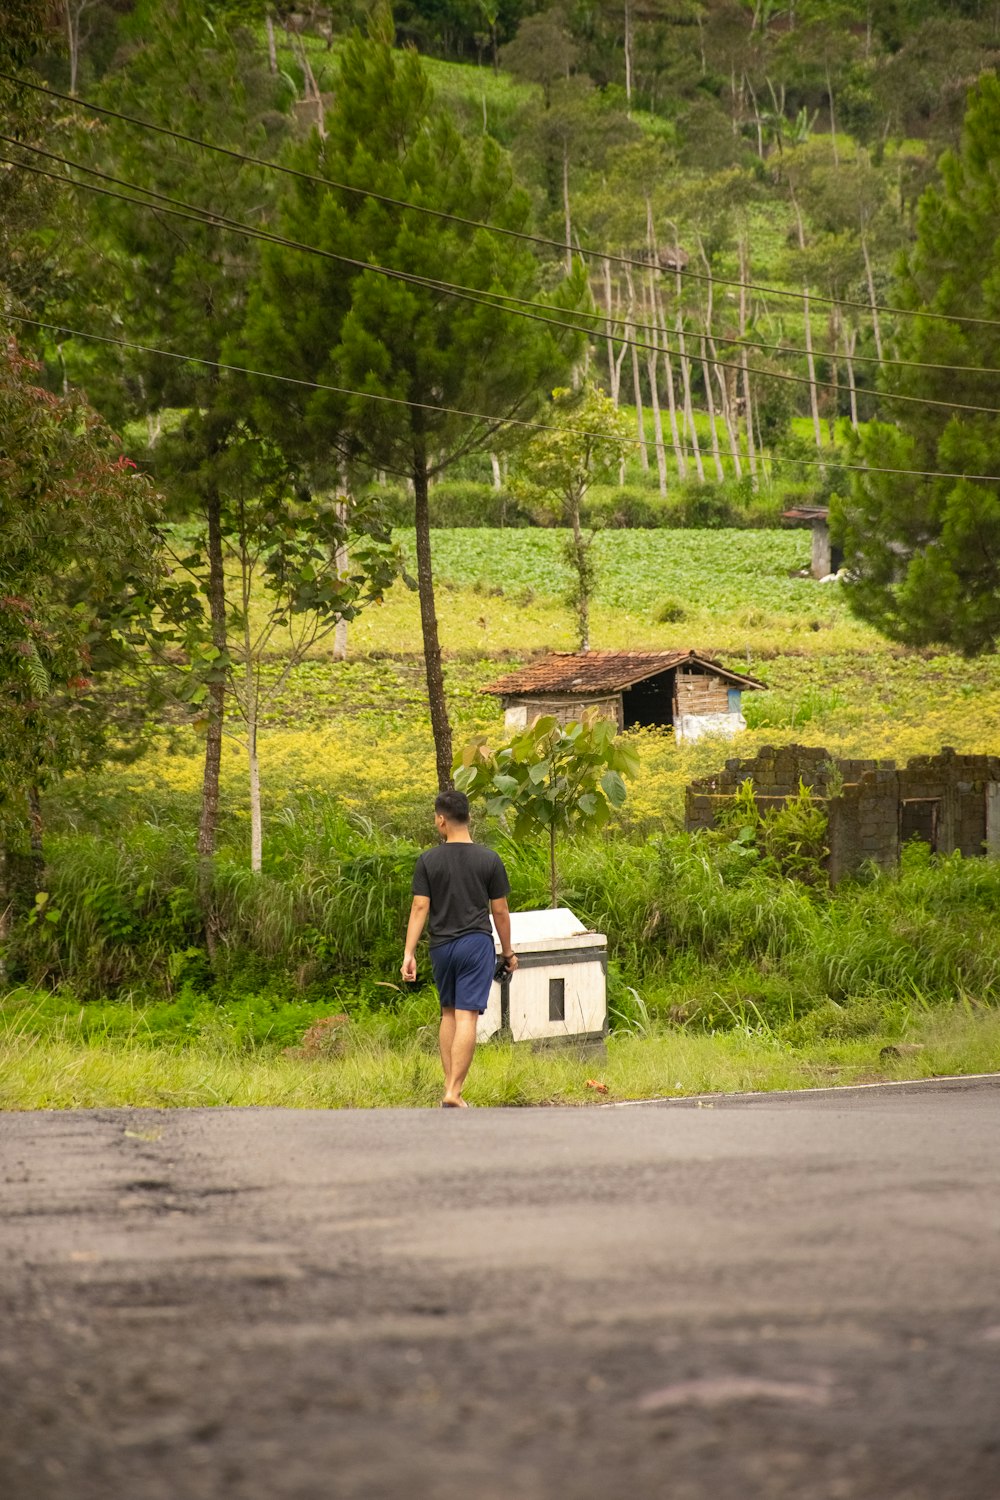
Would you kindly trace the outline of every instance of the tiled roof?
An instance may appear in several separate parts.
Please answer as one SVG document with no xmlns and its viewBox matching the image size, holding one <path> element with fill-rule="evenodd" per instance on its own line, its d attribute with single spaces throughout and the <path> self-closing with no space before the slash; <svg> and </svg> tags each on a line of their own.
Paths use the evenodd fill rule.
<svg viewBox="0 0 1000 1500">
<path fill-rule="evenodd" d="M 503 696 L 514 694 L 527 696 L 555 694 L 577 696 L 603 691 L 614 692 L 679 666 L 698 666 L 734 685 L 751 689 L 763 688 L 765 684 L 747 676 L 730 671 L 716 661 L 693 650 L 635 652 L 594 651 L 583 653 L 555 653 L 534 661 L 521 670 L 501 678 L 483 689 L 485 693 Z"/>
</svg>

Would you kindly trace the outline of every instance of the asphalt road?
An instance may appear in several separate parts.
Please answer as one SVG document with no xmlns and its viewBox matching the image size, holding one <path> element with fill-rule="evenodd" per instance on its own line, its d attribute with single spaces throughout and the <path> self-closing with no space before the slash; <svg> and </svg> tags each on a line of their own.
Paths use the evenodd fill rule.
<svg viewBox="0 0 1000 1500">
<path fill-rule="evenodd" d="M 0 1497 L 4 1500 L 616 1500 L 996 1500 L 1000 1495 L 1000 1087 L 987 1081 L 685 1107 L 461 1112 L 110 1111 L 0 1116 Z"/>
</svg>

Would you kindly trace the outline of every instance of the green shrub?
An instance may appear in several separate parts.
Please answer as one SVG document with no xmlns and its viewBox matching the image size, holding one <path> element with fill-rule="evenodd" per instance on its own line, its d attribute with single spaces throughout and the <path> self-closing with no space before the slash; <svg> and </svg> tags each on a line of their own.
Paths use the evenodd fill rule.
<svg viewBox="0 0 1000 1500">
<path fill-rule="evenodd" d="M 589 490 L 583 509 L 583 518 L 587 525 L 615 529 L 652 529 L 670 524 L 670 511 L 667 501 L 654 489 L 635 486 L 595 486 Z"/>
<path fill-rule="evenodd" d="M 763 811 L 745 794 L 712 834 L 663 834 L 642 841 L 583 839 L 566 844 L 560 896 L 589 928 L 608 934 L 610 961 L 609 997 L 615 1027 L 636 1033 L 669 1022 L 707 1031 L 743 1028 L 806 1046 L 813 1040 L 900 1034 L 910 1014 L 962 1005 L 972 1009 L 1000 1005 L 1000 861 L 933 856 L 925 846 L 907 846 L 898 872 L 871 871 L 830 891 L 820 877 L 825 839 L 823 810 L 802 793 L 783 808 Z M 412 996 L 399 987 L 398 967 L 416 845 L 340 815 L 328 799 L 295 804 L 272 827 L 264 875 L 252 877 L 242 860 L 223 850 L 217 861 L 216 893 L 222 926 L 220 951 L 209 964 L 196 908 L 197 862 L 192 840 L 172 828 L 133 824 L 117 836 L 78 833 L 51 835 L 47 843 L 49 901 L 54 919 L 22 922 L 7 953 L 8 972 L 53 993 L 39 1001 L 48 1026 L 78 1024 L 96 1037 L 141 1023 L 150 1036 L 180 1043 L 221 1026 L 227 1046 L 292 1045 L 313 1018 L 339 1012 L 388 1040 L 423 1034 L 435 1016 L 433 987 Z M 496 829 L 492 840 L 508 866 L 518 908 L 547 905 L 547 866 L 542 843 L 517 843 Z"/>
<path fill-rule="evenodd" d="M 450 480 L 437 483 L 431 489 L 429 497 L 430 524 L 436 528 L 524 527 L 532 524 L 532 518 L 506 489 L 497 490 L 492 484 L 470 480 Z M 413 525 L 413 499 L 409 491 L 402 485 L 379 486 L 379 492 L 387 518 L 394 527 L 409 527 Z"/>
</svg>

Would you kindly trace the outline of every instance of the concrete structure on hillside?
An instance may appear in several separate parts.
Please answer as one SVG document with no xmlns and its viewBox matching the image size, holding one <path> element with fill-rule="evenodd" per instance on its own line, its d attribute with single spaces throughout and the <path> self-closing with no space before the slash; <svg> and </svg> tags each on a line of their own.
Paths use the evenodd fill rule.
<svg viewBox="0 0 1000 1500">
<path fill-rule="evenodd" d="M 482 689 L 502 699 L 507 732 L 515 733 L 548 714 L 565 724 L 589 709 L 613 720 L 621 731 L 635 727 L 672 727 L 678 740 L 693 740 L 710 733 L 731 736 L 747 728 L 741 706 L 742 692 L 763 689 L 764 683 L 726 668 L 714 660 L 693 650 L 555 653 L 538 660 Z"/>
<path fill-rule="evenodd" d="M 829 823 L 827 866 L 832 884 L 869 862 L 888 868 L 897 864 L 902 844 L 915 839 L 928 844 L 934 852 L 1000 857 L 1000 755 L 960 755 L 947 746 L 938 754 L 914 757 L 901 769 L 892 761 L 832 758 L 824 748 L 793 745 L 763 748 L 754 759 L 727 761 L 720 774 L 690 783 L 686 795 L 686 826 L 689 831 L 714 827 L 716 814 L 749 779 L 760 807 L 781 806 L 805 784 L 826 807 Z"/>
<path fill-rule="evenodd" d="M 829 508 L 801 506 L 791 508 L 783 512 L 781 519 L 786 525 L 802 527 L 810 526 L 812 534 L 812 544 L 810 574 L 815 579 L 823 579 L 838 571 L 843 564 L 843 549 L 832 545 L 829 526 Z"/>
</svg>

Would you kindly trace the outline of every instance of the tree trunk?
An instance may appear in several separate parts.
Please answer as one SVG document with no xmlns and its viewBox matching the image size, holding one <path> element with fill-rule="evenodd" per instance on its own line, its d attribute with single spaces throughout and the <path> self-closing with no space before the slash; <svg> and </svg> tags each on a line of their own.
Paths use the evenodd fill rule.
<svg viewBox="0 0 1000 1500">
<path fill-rule="evenodd" d="M 40 791 L 38 785 L 32 785 L 28 791 L 29 831 L 29 840 L 31 867 L 36 892 L 45 889 L 45 861 L 43 843 L 43 820 Z"/>
<path fill-rule="evenodd" d="M 852 427 L 856 432 L 859 427 L 856 386 L 855 381 L 853 358 L 857 337 L 857 329 L 851 328 L 849 334 L 845 336 L 845 363 L 848 383 Z"/>
<path fill-rule="evenodd" d="M 573 540 L 572 547 L 573 559 L 578 575 L 578 586 L 576 600 L 578 641 L 579 651 L 586 652 L 590 650 L 589 621 L 590 587 L 588 573 L 587 544 L 583 535 L 579 507 L 574 505 L 570 513 Z"/>
<path fill-rule="evenodd" d="M 69 93 L 75 95 L 77 90 L 79 59 L 79 14 L 74 11 L 72 0 L 64 0 L 64 9 L 66 21 L 70 71 L 69 86 Z"/>
<path fill-rule="evenodd" d="M 666 461 L 663 432 L 662 415 L 659 399 L 658 386 L 658 354 L 654 351 L 647 355 L 647 372 L 650 386 L 651 404 L 653 416 L 655 448 L 660 496 L 666 496 L 668 489 Z"/>
<path fill-rule="evenodd" d="M 815 443 L 818 450 L 822 451 L 822 440 L 812 343 L 809 288 L 807 282 L 803 287 L 804 336 L 806 351 L 810 401 Z M 802 214 L 795 194 L 790 185 L 791 202 L 796 216 L 799 251 L 805 252 L 806 242 Z"/>
<path fill-rule="evenodd" d="M 248 707 L 248 718 L 247 735 L 250 809 L 251 819 L 251 869 L 254 874 L 259 874 L 262 869 L 262 814 L 260 776 L 257 737 L 258 732 L 256 688 L 254 687 L 251 703 Z"/>
<path fill-rule="evenodd" d="M 497 453 L 491 453 L 490 457 L 493 483 L 493 487 L 496 491 L 500 491 L 503 487 L 501 464 Z"/>
<path fill-rule="evenodd" d="M 671 355 L 669 349 L 664 345 L 663 356 L 669 416 L 675 459 L 678 475 L 683 481 L 687 476 L 687 459 L 684 445 L 681 438 L 677 414 L 676 396 Z"/>
<path fill-rule="evenodd" d="M 691 390 L 690 362 L 686 354 L 682 315 L 678 309 L 676 320 L 676 330 L 678 338 L 678 351 L 681 369 L 685 421 L 690 437 L 691 450 L 699 480 L 704 483 L 705 477 L 698 434 L 694 419 Z"/>
<path fill-rule="evenodd" d="M 610 395 L 616 411 L 620 404 L 621 370 L 627 346 L 623 343 L 620 350 L 616 356 L 612 331 L 612 317 L 618 315 L 614 306 L 610 264 L 606 260 L 603 265 L 606 305 L 608 316 L 606 322 L 606 339 Z"/>
<path fill-rule="evenodd" d="M 262 819 L 260 777 L 258 750 L 259 687 L 254 660 L 249 608 L 251 587 L 252 565 L 247 554 L 245 530 L 241 523 L 241 553 L 245 715 L 247 731 L 248 779 L 251 831 L 251 872 L 258 875 L 262 869 Z"/>
<path fill-rule="evenodd" d="M 273 17 L 269 9 L 265 17 L 269 66 L 269 70 L 272 75 L 276 75 L 278 70 L 275 34 Z"/>
<path fill-rule="evenodd" d="M 812 342 L 809 287 L 805 284 L 803 291 L 804 336 L 809 382 L 810 405 L 816 446 L 822 452 L 823 443 L 818 400 L 818 393 Z"/>
<path fill-rule="evenodd" d="M 833 161 L 835 168 L 839 168 L 839 155 L 837 145 L 835 107 L 834 94 L 829 63 L 827 60 L 826 67 L 826 80 L 829 103 L 830 129 Z"/>
<path fill-rule="evenodd" d="M 627 114 L 631 115 L 632 93 L 632 33 L 630 0 L 624 0 L 624 45 L 625 83 Z"/>
<path fill-rule="evenodd" d="M 753 422 L 753 406 L 747 348 L 744 343 L 741 352 L 741 374 L 743 391 L 748 463 L 751 476 L 756 478 L 757 464 Z M 745 338 L 748 323 L 747 312 L 747 286 L 749 278 L 749 255 L 745 238 L 741 235 L 739 243 L 740 279 L 739 304 L 739 323 L 740 339 Z"/>
<path fill-rule="evenodd" d="M 218 918 L 214 901 L 214 863 L 219 815 L 221 758 L 226 685 L 224 668 L 217 662 L 208 685 L 207 724 L 201 806 L 197 846 L 199 861 L 199 900 L 209 958 L 214 958 L 218 944 Z M 226 613 L 221 501 L 217 491 L 212 487 L 207 498 L 209 582 L 208 591 L 212 643 L 222 660 L 226 649 Z"/>
<path fill-rule="evenodd" d="M 711 374 L 707 351 L 707 339 L 703 333 L 700 340 L 701 354 L 701 363 L 706 399 L 707 412 L 710 430 L 710 437 L 717 478 L 720 482 L 724 480 L 725 472 L 721 457 L 711 382 Z"/>
<path fill-rule="evenodd" d="M 549 830 L 549 861 L 551 904 L 552 909 L 558 907 L 557 888 L 556 845 L 556 831 L 553 823 Z"/>
<path fill-rule="evenodd" d="M 867 279 L 872 317 L 873 336 L 879 361 L 883 360 L 883 349 L 872 267 L 866 236 L 862 235 L 861 241 Z"/>
<path fill-rule="evenodd" d="M 9 981 L 9 975 L 6 959 L 7 946 L 10 936 L 14 903 L 14 897 L 9 868 L 9 856 L 6 848 L 0 844 L 0 986 L 6 986 Z"/>
<path fill-rule="evenodd" d="M 348 624 L 346 619 L 339 618 L 334 629 L 333 648 L 333 659 L 342 662 L 347 657 L 348 637 Z M 335 549 L 334 562 L 339 580 L 347 576 L 349 565 L 349 555 L 346 541 L 341 541 Z M 340 501 L 337 506 L 338 518 L 346 528 L 349 506 L 347 501 Z"/>
<path fill-rule="evenodd" d="M 637 347 L 634 340 L 631 345 L 631 356 L 632 372 L 640 462 L 643 471 L 649 471 L 649 459 L 646 446 L 639 360 Z"/>
<path fill-rule="evenodd" d="M 715 371 L 720 392 L 720 401 L 734 473 L 737 480 L 741 479 L 743 473 L 738 430 L 738 415 L 734 420 L 733 401 L 726 371 L 716 364 Z M 717 351 L 714 344 L 714 340 L 710 338 L 709 345 L 713 358 L 717 358 Z"/>
<path fill-rule="evenodd" d="M 662 300 L 655 285 L 651 280 L 653 322 L 656 339 L 662 350 L 669 417 L 675 463 L 678 475 L 682 479 L 686 477 L 687 471 L 686 460 L 677 418 L 676 398 L 671 357 L 666 338 L 666 315 Z"/>
<path fill-rule="evenodd" d="M 830 444 L 834 445 L 836 438 L 836 425 L 839 415 L 840 389 L 840 367 L 839 356 L 842 326 L 842 319 L 840 307 L 834 304 L 831 314 L 830 326 L 832 350 L 830 358 L 832 387 L 832 410 L 828 410 L 827 424 Z"/>
<path fill-rule="evenodd" d="M 678 228 L 674 223 L 675 290 L 676 298 L 676 310 L 675 325 L 678 338 L 678 356 L 680 361 L 683 397 L 683 410 L 686 429 L 690 435 L 690 447 L 699 480 L 704 483 L 704 472 L 698 435 L 695 424 L 691 396 L 690 364 L 686 354 L 682 306 L 683 296 L 683 286 L 681 274 L 681 255 Z M 650 210 L 647 204 L 647 217 Z"/>
<path fill-rule="evenodd" d="M 562 184 L 564 219 L 564 226 L 566 249 L 566 266 L 567 274 L 572 274 L 572 225 L 569 183 L 569 145 L 564 143 L 562 155 Z"/>
<path fill-rule="evenodd" d="M 646 373 L 649 379 L 649 404 L 652 408 L 652 429 L 657 447 L 657 476 L 660 481 L 660 494 L 667 495 L 667 456 L 663 446 L 663 415 L 660 410 L 660 379 L 657 374 L 660 367 L 660 357 L 657 352 L 657 290 L 654 279 L 655 273 L 652 267 L 643 284 L 643 311 L 648 311 L 649 318 L 648 327 L 654 346 L 646 355 Z M 646 197 L 646 240 L 652 259 L 652 264 L 657 264 L 657 244 L 652 217 L 652 202 Z"/>
<path fill-rule="evenodd" d="M 434 592 L 430 535 L 427 461 L 421 444 L 415 447 L 412 475 L 415 503 L 415 519 L 418 586 L 425 669 L 439 791 L 449 790 L 452 785 L 452 738 L 445 693 Z"/>
<path fill-rule="evenodd" d="M 720 407 L 725 428 L 735 476 L 739 480 L 742 476 L 742 467 L 739 448 L 738 434 L 734 425 L 726 371 L 718 364 L 718 354 L 714 339 L 714 287 L 711 264 L 699 236 L 699 249 L 706 273 L 707 292 L 706 296 L 705 325 L 707 344 L 720 394 Z"/>
</svg>

